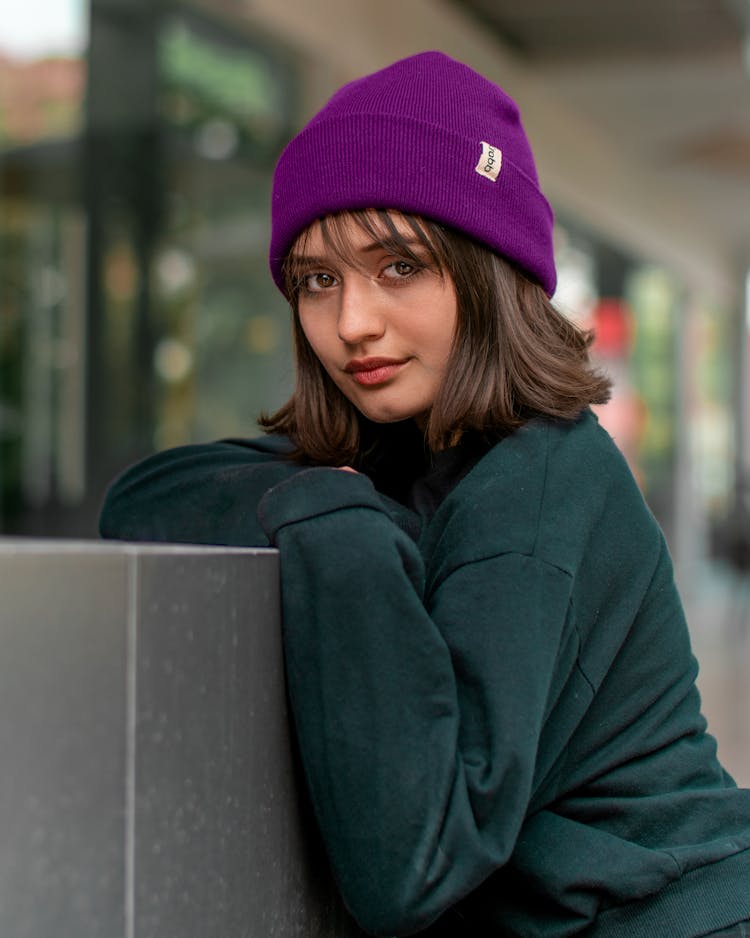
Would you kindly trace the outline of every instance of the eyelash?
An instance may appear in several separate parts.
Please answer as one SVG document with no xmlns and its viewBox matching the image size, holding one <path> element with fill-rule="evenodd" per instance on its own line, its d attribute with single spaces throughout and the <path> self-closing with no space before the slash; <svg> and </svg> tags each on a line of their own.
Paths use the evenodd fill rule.
<svg viewBox="0 0 750 938">
<path fill-rule="evenodd" d="M 325 271 L 313 271 L 300 276 L 298 283 L 300 294 L 312 298 L 319 297 L 338 282 L 338 278 L 334 275 Z M 426 267 L 408 260 L 399 259 L 391 262 L 385 266 L 381 272 L 381 278 L 390 282 L 389 286 L 398 286 L 424 272 Z M 333 282 L 329 287 L 324 287 L 312 290 L 308 285 L 311 281 L 319 277 L 330 277 Z M 388 269 L 404 266 L 409 268 L 409 272 L 391 277 L 383 276 Z"/>
</svg>

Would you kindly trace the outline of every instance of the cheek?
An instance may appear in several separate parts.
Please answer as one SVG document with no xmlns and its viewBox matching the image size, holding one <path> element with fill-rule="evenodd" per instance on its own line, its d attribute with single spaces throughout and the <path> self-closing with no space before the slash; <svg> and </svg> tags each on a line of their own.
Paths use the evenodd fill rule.
<svg viewBox="0 0 750 938">
<path fill-rule="evenodd" d="M 424 305 L 430 312 L 429 320 L 425 327 L 431 338 L 431 343 L 437 352 L 442 351 L 447 355 L 452 346 L 457 324 L 458 315 L 457 300 L 452 282 L 447 282 L 442 285 L 442 289 L 433 296 L 431 303 Z"/>
<path fill-rule="evenodd" d="M 313 354 L 333 378 L 333 359 L 335 352 L 334 344 L 330 336 L 330 331 L 321 317 L 307 317 L 299 316 L 299 328 Z"/>
<path fill-rule="evenodd" d="M 433 315 L 430 320 L 422 324 L 419 330 L 419 335 L 415 337 L 435 365 L 444 365 L 449 357 L 453 347 L 456 324 L 456 316 L 450 309 L 442 310 L 433 307 Z"/>
<path fill-rule="evenodd" d="M 321 342 L 321 331 L 319 323 L 317 324 L 313 317 L 300 314 L 299 319 L 299 324 L 301 332 L 314 352 L 318 355 Z"/>
</svg>

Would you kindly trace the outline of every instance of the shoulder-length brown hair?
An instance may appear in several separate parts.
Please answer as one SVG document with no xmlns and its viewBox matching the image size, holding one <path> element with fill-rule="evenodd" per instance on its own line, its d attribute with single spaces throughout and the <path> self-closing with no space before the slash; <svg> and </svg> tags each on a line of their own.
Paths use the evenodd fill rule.
<svg viewBox="0 0 750 938">
<path fill-rule="evenodd" d="M 321 221 L 325 245 L 345 261 L 353 262 L 344 231 L 346 219 L 351 219 L 388 250 L 418 264 L 424 264 L 394 222 L 394 215 L 404 220 L 428 254 L 440 275 L 449 275 L 455 286 L 457 301 L 456 331 L 444 378 L 424 429 L 427 444 L 434 452 L 452 444 L 467 430 L 491 437 L 504 436 L 535 416 L 572 420 L 591 404 L 603 404 L 610 397 L 611 381 L 589 361 L 589 348 L 594 337 L 563 316 L 552 304 L 543 289 L 506 260 L 460 232 L 421 217 L 387 210 L 364 210 L 329 216 Z M 286 434 L 296 446 L 296 458 L 333 467 L 359 461 L 362 417 L 329 377 L 305 337 L 298 313 L 300 273 L 295 267 L 295 252 L 303 253 L 304 231 L 285 263 L 286 290 L 293 312 L 293 336 L 296 364 L 296 387 L 290 400 L 272 415 L 261 414 L 258 422 L 269 432 Z"/>
</svg>

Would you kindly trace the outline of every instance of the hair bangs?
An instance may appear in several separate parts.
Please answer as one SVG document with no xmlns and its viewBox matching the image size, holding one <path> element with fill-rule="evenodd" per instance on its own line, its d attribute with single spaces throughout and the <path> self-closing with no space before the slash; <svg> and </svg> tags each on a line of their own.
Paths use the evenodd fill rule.
<svg viewBox="0 0 750 938">
<path fill-rule="evenodd" d="M 357 255 L 357 247 L 351 236 L 351 226 L 353 222 L 375 244 L 387 251 L 417 265 L 424 265 L 425 259 L 419 249 L 426 253 L 431 263 L 440 274 L 445 269 L 445 254 L 444 245 L 438 236 L 439 226 L 431 222 L 428 229 L 414 216 L 394 210 L 378 209 L 362 209 L 327 215 L 305 229 L 296 240 L 284 263 L 283 270 L 287 295 L 294 300 L 297 296 L 304 277 L 309 271 L 308 243 L 315 224 L 320 226 L 320 231 L 326 251 L 339 263 L 354 268 L 359 268 L 361 263 Z M 400 228 L 396 220 L 400 220 L 404 223 Z"/>
</svg>

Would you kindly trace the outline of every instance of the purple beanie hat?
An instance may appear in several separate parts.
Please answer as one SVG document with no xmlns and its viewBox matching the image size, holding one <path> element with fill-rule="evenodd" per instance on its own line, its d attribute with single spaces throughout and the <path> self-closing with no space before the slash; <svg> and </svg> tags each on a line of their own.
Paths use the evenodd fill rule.
<svg viewBox="0 0 750 938">
<path fill-rule="evenodd" d="M 552 295 L 556 282 L 552 242 L 553 213 L 539 187 L 534 161 L 516 104 L 504 91 L 471 69 L 439 52 L 426 52 L 398 61 L 387 68 L 344 85 L 282 152 L 275 171 L 272 199 L 271 271 L 276 284 L 284 292 L 283 261 L 298 235 L 317 218 L 340 211 L 371 208 L 390 208 L 432 219 L 464 232 L 515 263 Z"/>
</svg>

